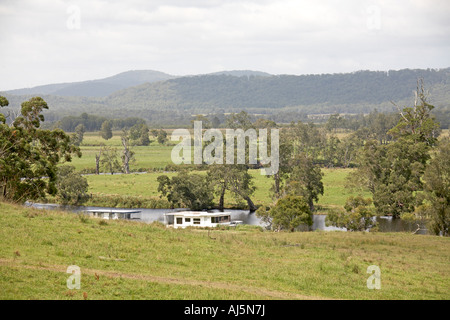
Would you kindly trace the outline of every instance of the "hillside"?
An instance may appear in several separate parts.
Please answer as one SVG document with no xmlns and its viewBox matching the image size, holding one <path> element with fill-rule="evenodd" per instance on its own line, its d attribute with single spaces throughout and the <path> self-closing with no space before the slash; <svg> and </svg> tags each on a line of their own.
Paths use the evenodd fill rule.
<svg viewBox="0 0 450 320">
<path fill-rule="evenodd" d="M 182 108 L 187 109 L 203 108 L 208 109 L 243 109 L 248 108 L 275 109 L 292 106 L 303 106 L 324 104 L 331 105 L 354 104 L 377 104 L 389 101 L 398 101 L 409 98 L 416 85 L 417 78 L 423 78 L 428 87 L 432 87 L 442 84 L 450 86 L 450 68 L 441 71 L 425 70 L 408 70 L 384 72 L 363 71 L 345 74 L 306 75 L 302 76 L 287 75 L 273 76 L 257 76 L 241 77 L 225 75 L 206 75 L 190 77 L 182 77 L 158 83 L 146 84 L 114 93 L 104 100 L 107 105 L 114 108 L 125 103 L 134 109 L 145 108 L 154 109 L 158 107 L 178 109 Z"/>
<path fill-rule="evenodd" d="M 4 92 L 7 94 L 20 95 L 46 95 L 84 97 L 104 97 L 116 91 L 126 88 L 146 83 L 150 83 L 160 81 L 164 81 L 176 77 L 159 71 L 147 70 L 135 70 L 125 72 L 109 77 L 102 79 L 79 82 L 46 85 L 29 88 L 18 89 Z"/>
<path fill-rule="evenodd" d="M 143 73 L 139 78 L 136 71 L 125 73 L 99 81 L 84 82 L 64 87 L 57 85 L 52 93 L 43 95 L 52 110 L 47 113 L 49 120 L 58 119 L 65 115 L 84 112 L 111 117 L 125 117 L 131 114 L 161 124 L 180 122 L 189 123 L 191 115 L 201 113 L 226 113 L 244 110 L 250 113 L 264 114 L 276 121 L 284 122 L 304 118 L 309 114 L 340 113 L 366 113 L 376 108 L 381 111 L 391 111 L 396 110 L 391 101 L 404 105 L 410 105 L 413 101 L 413 92 L 416 88 L 418 78 L 424 79 L 425 86 L 430 92 L 430 102 L 438 108 L 450 108 L 450 68 L 440 70 L 428 69 L 407 69 L 387 72 L 375 71 L 362 71 L 340 74 L 304 75 L 273 75 L 252 71 L 232 71 L 203 75 L 176 77 L 158 81 L 160 75 Z M 32 95 L 18 96 L 8 92 L 4 95 L 9 99 L 11 107 L 17 107 Z M 84 97 L 74 96 L 73 91 L 78 94 L 85 93 Z M 149 81 L 151 74 L 155 75 L 153 82 Z M 104 97 L 92 96 L 106 94 L 115 91 Z M 162 78 L 171 76 L 163 74 Z M 126 88 L 114 90 L 121 86 Z M 146 83 L 134 85 L 142 81 Z"/>
</svg>

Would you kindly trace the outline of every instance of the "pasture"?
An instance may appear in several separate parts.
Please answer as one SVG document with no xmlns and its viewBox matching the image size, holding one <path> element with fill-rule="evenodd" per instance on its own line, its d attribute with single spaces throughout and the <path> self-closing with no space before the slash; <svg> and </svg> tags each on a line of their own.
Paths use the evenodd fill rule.
<svg viewBox="0 0 450 320">
<path fill-rule="evenodd" d="M 169 229 L 157 223 L 149 224 L 121 220 L 107 221 L 62 212 L 41 210 L 0 203 L 0 299 L 56 299 L 60 300 L 125 299 L 356 299 L 439 299 L 446 300 L 450 299 L 449 238 L 413 235 L 405 233 L 319 232 L 272 233 L 244 225 L 232 230 Z M 81 269 L 81 289 L 68 289 L 67 282 L 70 275 L 66 271 L 73 264 Z M 369 289 L 367 267 L 377 265 L 381 273 L 380 289 Z"/>
</svg>

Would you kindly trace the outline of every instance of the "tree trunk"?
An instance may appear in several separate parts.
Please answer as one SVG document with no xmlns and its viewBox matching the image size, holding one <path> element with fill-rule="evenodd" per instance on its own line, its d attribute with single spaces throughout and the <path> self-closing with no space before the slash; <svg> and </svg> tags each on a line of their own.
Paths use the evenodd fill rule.
<svg viewBox="0 0 450 320">
<path fill-rule="evenodd" d="M 315 211 L 313 200 L 311 200 L 313 199 L 309 200 L 309 203 L 310 211 L 313 212 Z"/>
<path fill-rule="evenodd" d="M 7 189 L 7 178 L 4 179 L 3 194 L 3 198 L 6 199 Z"/>
<path fill-rule="evenodd" d="M 122 144 L 124 148 L 123 155 L 123 167 L 125 174 L 129 174 L 130 173 L 129 168 L 129 162 L 131 157 L 130 152 L 128 145 L 128 140 L 123 137 L 122 138 Z"/>
<path fill-rule="evenodd" d="M 257 210 L 257 209 L 253 202 L 250 198 L 249 196 L 245 196 L 244 199 L 245 200 L 247 201 L 249 208 L 250 212 L 253 212 Z"/>
<path fill-rule="evenodd" d="M 224 199 L 226 188 L 227 187 L 223 187 L 220 195 L 219 204 L 219 210 L 223 212 L 224 210 Z"/>
<path fill-rule="evenodd" d="M 100 155 L 95 155 L 96 159 L 96 175 L 99 175 L 99 172 L 100 168 L 99 170 L 100 164 Z"/>
<path fill-rule="evenodd" d="M 280 177 L 279 173 L 276 173 L 274 176 L 274 184 L 275 188 L 274 193 L 275 191 L 275 196 L 276 198 L 280 198 Z"/>
</svg>

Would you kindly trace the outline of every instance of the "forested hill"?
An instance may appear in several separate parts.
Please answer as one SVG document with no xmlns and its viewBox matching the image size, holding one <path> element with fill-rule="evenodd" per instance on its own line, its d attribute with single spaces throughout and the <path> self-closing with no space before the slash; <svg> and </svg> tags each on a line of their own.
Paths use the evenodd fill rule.
<svg viewBox="0 0 450 320">
<path fill-rule="evenodd" d="M 297 76 L 292 75 L 266 76 L 243 76 L 239 77 L 226 75 L 206 75 L 176 78 L 168 81 L 142 85 L 117 92 L 109 96 L 105 102 L 111 106 L 127 105 L 134 108 L 191 108 L 232 109 L 259 108 L 280 108 L 292 106 L 301 106 L 325 104 L 331 105 L 354 104 L 360 103 L 371 104 L 377 104 L 388 101 L 398 101 L 409 98 L 416 87 L 418 78 L 424 78 L 426 88 L 431 88 L 444 85 L 449 89 L 450 83 L 450 68 L 438 71 L 432 70 L 407 70 L 383 72 L 362 71 L 343 74 L 307 75 Z"/>
<path fill-rule="evenodd" d="M 41 96 L 48 102 L 50 110 L 45 117 L 49 120 L 55 120 L 66 115 L 82 114 L 82 112 L 115 118 L 132 116 L 141 117 L 151 122 L 168 123 L 175 121 L 189 121 L 190 115 L 202 113 L 224 113 L 244 111 L 256 114 L 265 114 L 274 120 L 283 122 L 298 119 L 307 115 L 326 113 L 362 113 L 369 112 L 375 108 L 381 111 L 393 111 L 391 100 L 403 106 L 413 101 L 413 92 L 416 88 L 417 80 L 422 78 L 426 89 L 430 91 L 429 102 L 442 109 L 450 108 L 450 68 L 436 70 L 432 69 L 407 69 L 386 72 L 376 71 L 362 71 L 340 74 L 304 75 L 272 75 L 260 72 L 248 71 L 225 72 L 203 75 L 177 77 L 161 74 L 171 78 L 133 86 L 133 82 L 128 82 L 129 87 L 116 91 L 105 97 L 93 97 L 65 96 L 63 88 Z M 17 107 L 34 93 L 27 92 L 28 96 L 17 96 L 8 92 L 4 94 L 9 100 L 11 107 Z M 123 86 L 126 73 L 116 76 L 123 82 L 117 81 Z M 114 77 L 110 77 L 107 82 L 114 86 Z M 89 81 L 82 84 L 88 87 Z"/>
</svg>

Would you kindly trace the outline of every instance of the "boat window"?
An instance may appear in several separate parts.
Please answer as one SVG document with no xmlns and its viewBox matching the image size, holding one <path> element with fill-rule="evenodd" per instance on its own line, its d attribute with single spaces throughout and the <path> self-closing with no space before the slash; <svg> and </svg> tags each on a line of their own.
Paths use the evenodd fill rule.
<svg viewBox="0 0 450 320">
<path fill-rule="evenodd" d="M 211 223 L 220 223 L 229 222 L 231 221 L 230 216 L 220 216 L 218 217 L 211 217 Z"/>
<path fill-rule="evenodd" d="M 200 218 L 193 218 L 193 224 L 200 224 Z"/>
<path fill-rule="evenodd" d="M 183 224 L 182 220 L 184 219 L 181 218 L 177 218 L 176 221 L 177 224 Z"/>
</svg>

